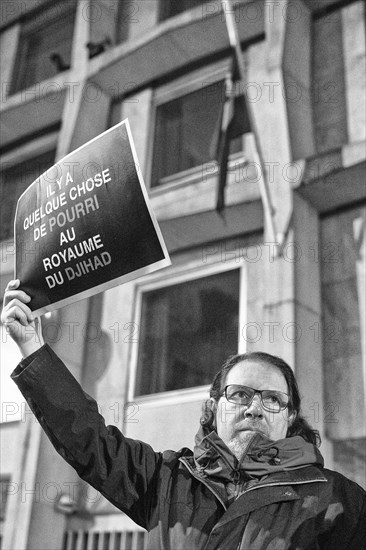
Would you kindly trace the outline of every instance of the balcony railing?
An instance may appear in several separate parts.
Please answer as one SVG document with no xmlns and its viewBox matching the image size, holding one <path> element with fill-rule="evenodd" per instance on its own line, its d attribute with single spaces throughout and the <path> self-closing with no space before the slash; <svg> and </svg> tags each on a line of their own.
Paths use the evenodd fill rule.
<svg viewBox="0 0 366 550">
<path fill-rule="evenodd" d="M 63 550 L 145 550 L 147 539 L 147 532 L 143 531 L 103 531 L 79 530 L 77 531 L 66 531 L 64 535 Z"/>
</svg>

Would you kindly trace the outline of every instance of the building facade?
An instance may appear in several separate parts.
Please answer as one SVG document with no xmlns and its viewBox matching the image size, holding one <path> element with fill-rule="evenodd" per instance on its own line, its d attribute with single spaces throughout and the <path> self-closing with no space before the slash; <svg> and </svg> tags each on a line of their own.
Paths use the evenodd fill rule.
<svg viewBox="0 0 366 550">
<path fill-rule="evenodd" d="M 62 2 L 14 0 L 2 3 L 1 42 L 2 70 L 1 95 L 1 296 L 14 271 L 13 223 L 17 199 L 34 179 L 63 156 L 127 117 L 130 122 L 141 170 L 172 261 L 172 266 L 44 316 L 44 337 L 60 355 L 88 393 L 96 397 L 108 424 L 115 424 L 129 436 L 149 442 L 157 450 L 192 446 L 208 384 L 227 355 L 257 349 L 281 356 L 294 368 L 303 399 L 303 413 L 320 433 L 325 464 L 365 486 L 365 331 L 365 8 L 362 0 L 241 0 L 222 6 L 221 2 L 150 0 L 79 0 Z M 2 333 L 2 366 L 6 376 L 2 383 L 1 463 L 2 510 L 1 529 L 3 549 L 32 549 L 143 548 L 145 533 L 83 482 L 56 453 L 7 377 L 20 358 L 4 329 Z M 261 191 L 262 173 L 257 160 L 257 145 L 252 131 L 235 137 L 230 144 L 225 207 L 220 215 L 215 211 L 218 167 L 213 145 L 224 103 L 224 83 L 232 65 L 224 12 L 233 9 L 246 67 L 246 81 L 233 84 L 233 95 L 244 90 L 255 124 L 273 204 L 272 214 L 281 246 L 277 253 Z"/>
</svg>

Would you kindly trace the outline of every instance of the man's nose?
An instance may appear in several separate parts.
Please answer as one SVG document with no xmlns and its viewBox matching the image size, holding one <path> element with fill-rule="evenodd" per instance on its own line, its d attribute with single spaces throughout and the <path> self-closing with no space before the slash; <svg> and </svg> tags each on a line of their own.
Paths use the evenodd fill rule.
<svg viewBox="0 0 366 550">
<path fill-rule="evenodd" d="M 261 404 L 260 396 L 256 394 L 253 398 L 250 404 L 246 409 L 244 413 L 245 417 L 250 418 L 262 417 L 263 416 L 263 412 Z"/>
</svg>

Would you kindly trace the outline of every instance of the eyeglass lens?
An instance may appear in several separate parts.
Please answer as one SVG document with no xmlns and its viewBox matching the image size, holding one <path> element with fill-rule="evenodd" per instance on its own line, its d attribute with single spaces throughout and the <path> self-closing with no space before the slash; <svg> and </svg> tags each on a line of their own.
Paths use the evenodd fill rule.
<svg viewBox="0 0 366 550">
<path fill-rule="evenodd" d="M 251 402 L 257 392 L 260 396 L 263 407 L 267 410 L 274 412 L 278 412 L 282 409 L 286 408 L 288 404 L 288 398 L 287 394 L 273 390 L 256 390 L 249 387 L 237 385 L 230 385 L 225 388 L 225 394 L 228 401 L 236 404 L 247 405 Z"/>
</svg>

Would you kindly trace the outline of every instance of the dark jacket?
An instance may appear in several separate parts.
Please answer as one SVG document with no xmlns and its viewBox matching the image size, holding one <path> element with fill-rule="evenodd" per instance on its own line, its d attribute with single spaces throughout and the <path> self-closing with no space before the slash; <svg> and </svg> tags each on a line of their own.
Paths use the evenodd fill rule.
<svg viewBox="0 0 366 550">
<path fill-rule="evenodd" d="M 298 549 L 360 550 L 365 547 L 365 492 L 355 483 L 335 472 L 314 466 L 288 472 L 280 472 L 267 476 L 254 485 L 248 484 L 243 493 L 229 505 L 224 482 L 208 477 L 196 467 L 192 451 L 186 448 L 179 451 L 156 452 L 147 444 L 127 438 L 114 426 L 106 427 L 103 419 L 98 412 L 96 402 L 85 393 L 61 361 L 48 346 L 22 362 L 15 370 L 12 376 L 59 454 L 76 470 L 80 477 L 92 485 L 117 507 L 149 531 L 148 549 L 223 550 Z"/>
</svg>

